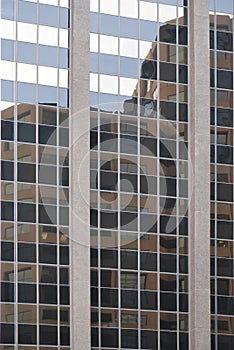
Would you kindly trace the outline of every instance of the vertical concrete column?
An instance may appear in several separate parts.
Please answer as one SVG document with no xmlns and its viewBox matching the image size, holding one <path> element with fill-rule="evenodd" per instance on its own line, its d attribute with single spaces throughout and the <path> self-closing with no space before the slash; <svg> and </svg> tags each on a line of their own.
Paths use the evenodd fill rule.
<svg viewBox="0 0 234 350">
<path fill-rule="evenodd" d="M 70 223 L 71 247 L 71 278 L 70 282 L 71 290 L 71 337 L 72 339 L 71 348 L 75 350 L 87 350 L 91 348 L 90 341 L 90 243 L 90 211 L 89 207 L 90 185 L 90 175 L 89 152 L 90 148 L 89 135 L 90 116 L 89 109 L 89 58 L 90 46 L 89 42 L 90 14 L 89 1 L 85 0 L 72 0 L 71 5 L 71 59 L 70 92 L 71 113 L 70 124 L 70 141 L 71 145 L 70 154 Z"/>
<path fill-rule="evenodd" d="M 209 0 L 190 0 L 190 12 L 189 19 L 190 33 L 189 37 L 190 45 L 190 136 L 190 153 L 192 165 L 191 182 L 190 188 L 191 194 L 190 217 L 190 350 L 210 350 L 210 150 L 210 103 L 209 64 Z"/>
</svg>

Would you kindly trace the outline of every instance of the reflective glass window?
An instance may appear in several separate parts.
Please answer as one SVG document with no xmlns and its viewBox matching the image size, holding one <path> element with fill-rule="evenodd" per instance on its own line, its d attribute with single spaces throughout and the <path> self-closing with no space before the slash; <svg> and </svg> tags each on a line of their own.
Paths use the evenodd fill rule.
<svg viewBox="0 0 234 350">
<path fill-rule="evenodd" d="M 18 0 L 18 20 L 22 22 L 37 23 L 37 4 L 31 2 Z"/>
</svg>

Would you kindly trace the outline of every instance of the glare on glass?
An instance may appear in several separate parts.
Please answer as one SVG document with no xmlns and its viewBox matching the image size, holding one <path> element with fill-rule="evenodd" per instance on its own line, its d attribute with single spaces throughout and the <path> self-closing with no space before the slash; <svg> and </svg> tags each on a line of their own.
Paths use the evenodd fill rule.
<svg viewBox="0 0 234 350">
<path fill-rule="evenodd" d="M 124 38 L 120 38 L 120 54 L 121 56 L 132 57 L 138 57 L 138 41 L 136 40 Z"/>
<path fill-rule="evenodd" d="M 33 24 L 23 23 L 18 22 L 18 26 L 17 37 L 18 40 L 26 42 L 37 43 L 37 26 Z"/>
<path fill-rule="evenodd" d="M 100 0 L 100 12 L 103 13 L 114 15 L 118 16 L 118 1 L 114 0 Z M 91 8 L 94 8 L 96 11 L 97 6 L 94 5 L 95 0 L 91 2 Z M 98 9 L 97 10 L 98 12 Z"/>
<path fill-rule="evenodd" d="M 127 0 L 129 1 L 124 0 L 120 0 L 120 16 L 136 18 L 138 18 L 138 0 Z"/>
<path fill-rule="evenodd" d="M 157 21 L 157 4 L 155 3 L 145 2 L 141 1 L 140 4 L 140 16 L 139 14 L 140 19 L 148 20 L 149 21 Z"/>
<path fill-rule="evenodd" d="M 118 77 L 114 76 L 102 75 L 100 75 L 100 92 L 105 93 L 114 94 L 118 94 Z"/>
<path fill-rule="evenodd" d="M 117 37 L 113 37 L 109 36 L 100 35 L 100 52 L 103 53 L 112 54 L 117 55 L 118 53 L 118 39 Z"/>
<path fill-rule="evenodd" d="M 58 29 L 56 28 L 45 26 L 39 25 L 39 41 L 38 39 L 39 44 L 46 45 L 57 46 L 58 44 Z"/>
<path fill-rule="evenodd" d="M 20 81 L 25 82 L 32 83 L 36 84 L 37 76 L 37 66 L 23 63 L 18 63 L 17 66 L 17 80 Z"/>
<path fill-rule="evenodd" d="M 42 85 L 55 86 L 57 86 L 57 68 L 47 67 L 39 66 L 38 69 L 38 83 Z"/>
</svg>

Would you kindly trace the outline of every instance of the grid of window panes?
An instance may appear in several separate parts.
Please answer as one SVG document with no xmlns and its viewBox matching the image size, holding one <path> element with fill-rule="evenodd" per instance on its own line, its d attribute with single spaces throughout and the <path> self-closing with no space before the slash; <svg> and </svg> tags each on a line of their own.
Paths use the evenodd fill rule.
<svg viewBox="0 0 234 350">
<path fill-rule="evenodd" d="M 130 0 L 91 0 L 90 67 L 91 144 L 91 332 L 92 349 L 174 349 L 189 350 L 188 283 L 188 162 L 188 71 L 188 2 L 178 0 L 151 1 Z"/>
<path fill-rule="evenodd" d="M 211 350 L 232 349 L 234 342 L 234 271 L 233 228 L 233 112 L 233 9 L 233 1 L 212 0 L 210 4 L 210 54 L 211 76 L 211 192 L 211 334 Z"/>
<path fill-rule="evenodd" d="M 69 0 L 1 0 L 1 96 L 0 100 L 1 114 L 1 285 L 0 300 L 1 316 L 0 349 L 21 349 L 44 350 L 52 348 L 68 350 L 70 343 L 69 326 L 70 322 L 69 295 L 69 228 L 68 193 L 69 189 L 68 160 L 69 133 L 68 122 L 69 111 L 68 98 L 69 48 Z"/>
</svg>

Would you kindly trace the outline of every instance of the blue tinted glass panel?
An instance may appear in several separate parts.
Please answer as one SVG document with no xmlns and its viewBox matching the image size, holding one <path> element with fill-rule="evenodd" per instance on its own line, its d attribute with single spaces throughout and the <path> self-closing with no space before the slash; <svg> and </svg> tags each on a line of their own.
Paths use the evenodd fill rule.
<svg viewBox="0 0 234 350">
<path fill-rule="evenodd" d="M 101 95 L 100 93 L 100 109 L 107 111 L 112 113 L 118 111 L 119 107 L 118 101 L 119 103 L 119 97 L 118 95 L 106 94 L 102 93 Z"/>
<path fill-rule="evenodd" d="M 113 35 L 117 36 L 118 34 L 118 17 L 114 16 L 107 15 L 101 14 L 100 17 L 100 33 L 109 35 Z"/>
<path fill-rule="evenodd" d="M 90 15 L 90 32 L 96 32 L 97 34 L 98 30 L 98 14 L 96 13 L 91 12 Z"/>
<path fill-rule="evenodd" d="M 138 22 L 136 19 L 132 19 L 123 17 L 120 17 L 120 36 L 122 37 L 133 38 L 137 39 L 138 37 Z"/>
<path fill-rule="evenodd" d="M 37 101 L 41 104 L 52 105 L 57 105 L 57 88 L 55 87 L 51 87 L 43 85 L 38 85 L 38 90 L 39 98 L 38 96 L 39 101 Z"/>
<path fill-rule="evenodd" d="M 11 40 L 2 39 L 1 42 L 1 59 L 4 60 L 14 60 L 15 56 L 14 42 L 15 41 Z"/>
<path fill-rule="evenodd" d="M 116 75 L 118 74 L 118 56 L 102 54 L 101 56 L 100 54 L 100 73 Z"/>
<path fill-rule="evenodd" d="M 23 1 L 19 1 L 18 4 L 18 20 L 22 22 L 37 23 L 37 5 L 38 4 L 29 2 Z"/>
<path fill-rule="evenodd" d="M 59 15 L 60 17 L 59 24 L 61 28 L 69 28 L 69 9 L 61 7 L 59 9 Z"/>
<path fill-rule="evenodd" d="M 93 72 L 98 72 L 98 54 L 96 53 L 90 53 L 90 71 Z"/>
<path fill-rule="evenodd" d="M 18 94 L 17 102 L 32 103 L 36 103 L 36 85 L 27 83 L 21 83 L 21 82 L 17 84 Z"/>
<path fill-rule="evenodd" d="M 44 5 L 40 5 L 39 10 L 40 15 L 39 18 L 39 23 L 45 25 L 53 26 L 58 27 L 59 23 L 58 8 L 59 7 L 54 6 Z"/>
<path fill-rule="evenodd" d="M 157 26 L 155 22 L 151 22 L 142 20 L 140 22 L 140 39 L 143 40 L 155 41 L 157 36 Z"/>
<path fill-rule="evenodd" d="M 217 12 L 221 12 L 231 14 L 233 13 L 233 3 L 232 1 L 216 0 L 216 10 Z"/>
<path fill-rule="evenodd" d="M 120 58 L 120 74 L 121 76 L 137 78 L 138 76 L 138 60 L 133 58 L 121 57 Z"/>
<path fill-rule="evenodd" d="M 94 107 L 92 108 L 97 108 L 98 102 L 98 94 L 94 92 L 90 92 L 90 102 L 91 108 Z"/>
<path fill-rule="evenodd" d="M 31 43 L 22 42 L 18 42 L 18 60 L 19 62 L 23 62 L 35 64 L 36 62 L 36 45 Z"/>
<path fill-rule="evenodd" d="M 5 80 L 1 80 L 1 100 L 8 101 L 13 101 L 14 99 L 14 82 Z"/>
<path fill-rule="evenodd" d="M 15 19 L 15 1 L 13 0 L 1 0 L 1 18 L 10 19 Z"/>
<path fill-rule="evenodd" d="M 68 68 L 69 66 L 69 50 L 64 48 L 59 48 L 59 64 L 60 68 Z"/>
<path fill-rule="evenodd" d="M 40 45 L 39 48 L 39 64 L 42 65 L 52 66 L 57 67 L 58 63 L 58 58 L 57 54 L 58 50 L 56 47 L 46 46 L 44 45 Z"/>
<path fill-rule="evenodd" d="M 60 88 L 59 91 L 59 106 L 64 108 L 68 108 L 69 106 L 69 93 L 68 89 L 62 88 Z"/>
</svg>

